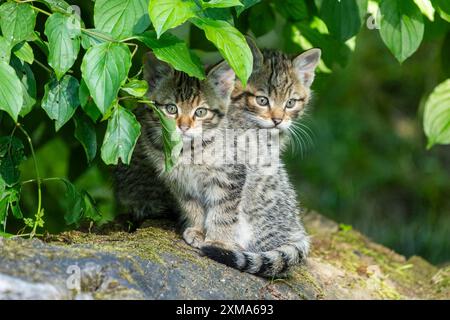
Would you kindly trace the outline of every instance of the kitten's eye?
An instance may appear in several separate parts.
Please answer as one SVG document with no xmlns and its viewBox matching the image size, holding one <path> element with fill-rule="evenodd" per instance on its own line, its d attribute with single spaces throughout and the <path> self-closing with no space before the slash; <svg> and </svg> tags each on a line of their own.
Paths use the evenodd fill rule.
<svg viewBox="0 0 450 320">
<path fill-rule="evenodd" d="M 168 114 L 172 114 L 173 115 L 177 113 L 178 111 L 178 109 L 176 105 L 172 104 L 167 104 L 165 107 L 166 110 Z"/>
<path fill-rule="evenodd" d="M 286 104 L 286 108 L 291 108 L 295 107 L 297 100 L 295 99 L 289 99 Z"/>
<path fill-rule="evenodd" d="M 205 108 L 198 108 L 195 112 L 195 116 L 199 118 L 202 118 L 206 116 L 208 112 L 209 111 Z"/>
<path fill-rule="evenodd" d="M 261 96 L 257 96 L 256 99 L 257 104 L 261 106 L 267 106 L 269 105 L 269 101 L 267 97 Z"/>
</svg>

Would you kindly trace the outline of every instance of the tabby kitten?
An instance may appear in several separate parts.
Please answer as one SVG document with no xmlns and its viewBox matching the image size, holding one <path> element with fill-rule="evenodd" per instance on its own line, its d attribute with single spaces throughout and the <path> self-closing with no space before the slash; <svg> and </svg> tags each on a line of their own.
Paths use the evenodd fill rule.
<svg viewBox="0 0 450 320">
<path fill-rule="evenodd" d="M 183 237 L 188 244 L 199 247 L 204 239 L 203 232 L 205 212 L 207 212 L 215 190 L 215 184 L 220 183 L 223 169 L 210 160 L 208 165 L 185 164 L 178 162 L 170 172 L 165 172 L 161 124 L 156 114 L 149 108 L 138 108 L 134 113 L 142 126 L 142 132 L 136 146 L 130 166 L 120 165 L 116 171 L 116 190 L 121 203 L 132 210 L 132 213 L 137 220 L 169 211 L 174 205 L 180 212 L 184 227 Z M 168 117 L 174 119 L 185 146 L 199 138 L 206 155 L 213 153 L 209 150 L 214 149 L 215 137 L 220 136 L 227 123 L 225 117 L 234 85 L 235 75 L 231 68 L 223 61 L 209 71 L 206 80 L 202 81 L 175 70 L 169 65 L 155 58 L 152 54 L 148 54 L 147 60 L 144 66 L 144 78 L 149 84 L 149 98 Z"/>
<path fill-rule="evenodd" d="M 216 196 L 212 202 L 222 209 L 207 213 L 204 227 L 206 240 L 201 249 L 204 254 L 217 261 L 246 272 L 267 276 L 281 276 L 287 273 L 290 268 L 306 257 L 309 249 L 309 240 L 299 217 L 299 208 L 295 191 L 290 183 L 285 169 L 281 162 L 277 162 L 278 166 L 269 172 L 264 166 L 257 165 L 235 166 L 220 183 L 227 189 L 221 190 L 220 197 Z M 260 52 L 250 40 L 255 62 L 253 73 L 245 89 L 238 81 L 233 92 L 227 117 L 231 128 L 240 129 L 265 129 L 280 134 L 281 142 L 285 143 L 294 120 L 301 117 L 310 98 L 310 88 L 314 78 L 314 71 L 320 59 L 321 52 L 318 48 L 310 50 L 292 59 L 282 53 L 274 51 Z"/>
</svg>

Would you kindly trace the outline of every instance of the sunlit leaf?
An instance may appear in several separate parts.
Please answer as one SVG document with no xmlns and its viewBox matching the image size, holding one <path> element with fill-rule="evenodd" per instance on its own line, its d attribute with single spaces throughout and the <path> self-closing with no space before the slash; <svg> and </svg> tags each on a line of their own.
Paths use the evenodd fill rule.
<svg viewBox="0 0 450 320">
<path fill-rule="evenodd" d="M 111 164 L 118 165 L 119 158 L 125 165 L 130 163 L 133 151 L 140 133 L 141 126 L 132 113 L 118 104 L 114 109 L 108 121 L 108 124 L 101 150 L 101 157 L 106 164 Z"/>
<path fill-rule="evenodd" d="M 150 18 L 158 37 L 160 37 L 165 31 L 178 26 L 185 22 L 189 19 L 196 16 L 199 9 L 193 0 L 150 0 L 148 9 Z"/>
<path fill-rule="evenodd" d="M 142 97 L 147 93 L 148 89 L 148 84 L 145 80 L 141 80 L 133 79 L 124 85 L 121 89 L 131 95 L 135 97 Z"/>
<path fill-rule="evenodd" d="M 72 67 L 77 58 L 80 47 L 80 43 L 81 27 L 79 18 L 75 15 L 68 16 L 60 13 L 53 13 L 47 20 L 45 26 L 45 33 L 49 41 L 49 51 L 48 64 L 54 69 L 58 80 Z"/>
<path fill-rule="evenodd" d="M 13 51 L 16 57 L 17 57 L 23 61 L 29 63 L 27 64 L 32 64 L 34 61 L 34 57 L 33 50 L 30 45 L 26 42 L 16 45 L 13 49 Z"/>
<path fill-rule="evenodd" d="M 36 13 L 28 3 L 22 4 L 10 1 L 5 3 L 0 6 L 0 24 L 3 36 L 13 46 L 18 43 L 28 40 L 34 33 L 34 28 L 36 20 Z"/>
<path fill-rule="evenodd" d="M 436 87 L 427 100 L 425 104 L 424 117 L 424 129 L 428 139 L 428 148 L 430 148 L 436 144 L 450 144 L 450 78 Z"/>
<path fill-rule="evenodd" d="M 113 102 L 117 97 L 120 87 L 125 83 L 131 64 L 131 54 L 128 47 L 122 43 L 106 42 L 89 48 L 85 55 L 81 67 L 82 75 L 91 95 L 100 111 L 104 115 Z"/>
<path fill-rule="evenodd" d="M 412 55 L 418 48 L 423 39 L 424 31 L 423 15 L 413 1 L 402 1 L 382 0 L 380 7 L 381 16 L 380 33 L 382 40 L 394 55 L 400 63 L 402 62 Z"/>
<path fill-rule="evenodd" d="M 142 33 L 150 24 L 147 9 L 148 0 L 98 0 L 95 2 L 94 13 L 94 19 L 96 28 L 109 34 L 118 39 L 123 39 L 133 35 Z"/>
<path fill-rule="evenodd" d="M 225 21 L 217 21 L 206 18 L 197 18 L 191 20 L 195 25 L 203 30 L 208 40 L 212 42 L 218 49 L 221 54 L 233 69 L 245 87 L 247 81 L 251 74 L 253 66 L 253 56 L 244 36 L 235 28 Z"/>
<path fill-rule="evenodd" d="M 180 135 L 176 129 L 176 123 L 173 119 L 169 118 L 158 108 L 151 103 L 151 107 L 158 116 L 160 120 L 162 129 L 163 150 L 165 157 L 165 171 L 171 171 L 173 167 L 176 163 L 178 159 L 181 152 L 182 146 L 182 140 Z"/>
<path fill-rule="evenodd" d="M 8 64 L 4 61 L 0 61 L 0 84 L 1 82 L 0 91 L 0 110 L 6 111 L 16 122 L 18 117 L 18 116 L 21 111 L 23 103 L 23 90 L 22 85 L 14 69 Z"/>
<path fill-rule="evenodd" d="M 178 38 L 168 33 L 164 34 L 158 39 L 154 31 L 148 31 L 137 38 L 141 41 L 148 47 L 151 48 L 157 58 L 170 64 L 175 69 L 186 73 L 191 76 L 201 79 L 205 78 L 204 70 L 200 60 L 197 56 L 190 52 L 186 43 Z"/>
</svg>

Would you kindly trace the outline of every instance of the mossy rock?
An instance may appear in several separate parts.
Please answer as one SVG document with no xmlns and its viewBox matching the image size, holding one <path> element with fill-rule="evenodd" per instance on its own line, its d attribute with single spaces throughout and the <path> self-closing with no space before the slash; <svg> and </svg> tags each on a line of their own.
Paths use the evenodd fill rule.
<svg viewBox="0 0 450 320">
<path fill-rule="evenodd" d="M 295 269 L 290 277 L 282 279 L 265 279 L 237 271 L 200 256 L 197 251 L 186 245 L 181 238 L 173 223 L 166 221 L 148 221 L 136 232 L 110 231 L 105 234 L 76 232 L 68 232 L 42 240 L 0 239 L 0 299 L 30 298 L 59 299 L 354 299 L 450 299 L 450 268 L 438 268 L 418 257 L 406 258 L 382 246 L 372 242 L 356 231 L 346 228 L 341 228 L 335 223 L 313 212 L 305 213 L 305 223 L 312 237 L 312 252 L 306 264 Z"/>
</svg>

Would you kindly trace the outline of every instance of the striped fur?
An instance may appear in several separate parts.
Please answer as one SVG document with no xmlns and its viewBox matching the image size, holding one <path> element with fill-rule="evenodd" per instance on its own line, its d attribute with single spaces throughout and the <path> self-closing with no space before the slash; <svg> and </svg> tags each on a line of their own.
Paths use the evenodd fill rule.
<svg viewBox="0 0 450 320">
<path fill-rule="evenodd" d="M 206 105 L 214 113 L 202 124 L 205 162 L 201 165 L 177 163 L 171 172 L 165 172 L 159 121 L 148 109 L 137 109 L 136 114 L 143 128 L 130 166 L 121 168 L 116 178 L 118 185 L 118 195 L 124 204 L 134 208 L 143 215 L 147 215 L 148 203 L 152 202 L 150 190 L 157 190 L 173 198 L 180 210 L 180 217 L 184 224 L 183 237 L 188 244 L 201 249 L 203 253 L 213 259 L 243 271 L 268 277 L 283 275 L 306 257 L 309 249 L 309 241 L 299 217 L 300 212 L 295 191 L 289 181 L 285 168 L 281 162 L 269 175 L 265 166 L 245 164 L 218 164 L 211 158 L 217 139 L 227 129 L 244 129 L 267 128 L 262 120 L 270 110 L 255 109 L 253 98 L 261 91 L 270 96 L 271 101 L 280 103 L 295 93 L 302 100 L 298 110 L 305 106 L 309 98 L 309 87 L 305 81 L 312 78 L 298 72 L 295 60 L 276 52 L 266 52 L 256 68 L 245 90 L 238 82 L 232 94 L 234 78 L 227 68 L 216 67 L 208 75 L 208 79 L 201 82 L 176 71 L 154 60 L 144 68 L 144 75 L 150 86 L 149 98 L 161 104 L 175 103 L 185 116 L 201 105 Z M 300 117 L 302 112 L 290 113 L 291 118 Z M 270 128 L 276 131 L 284 129 Z"/>
<path fill-rule="evenodd" d="M 295 191 L 290 183 L 284 166 L 280 163 L 279 167 L 269 175 L 263 167 L 247 166 L 241 174 L 245 176 L 245 180 L 239 182 L 238 189 L 240 193 L 237 218 L 234 227 L 235 235 L 231 243 L 226 241 L 210 242 L 206 241 L 202 249 L 203 254 L 217 261 L 242 271 L 267 277 L 282 276 L 287 274 L 291 268 L 304 260 L 309 252 L 309 239 L 301 222 L 299 208 Z M 232 100 L 227 118 L 231 127 L 248 129 L 257 128 L 267 128 L 280 131 L 282 143 L 286 141 L 292 121 L 300 117 L 309 100 L 312 74 L 320 56 L 317 51 L 303 54 L 293 59 L 277 51 L 265 51 L 261 53 L 253 46 L 256 65 L 248 84 L 245 89 L 238 82 L 232 95 Z M 266 124 L 276 110 L 281 110 L 284 126 L 276 127 Z M 254 97 L 260 95 L 266 96 L 270 102 L 270 107 L 262 108 L 256 105 Z M 287 110 L 285 103 L 293 97 L 300 99 L 294 108 Z M 316 54 L 312 60 L 310 53 Z M 227 237 L 215 236 L 223 239 Z"/>
</svg>

